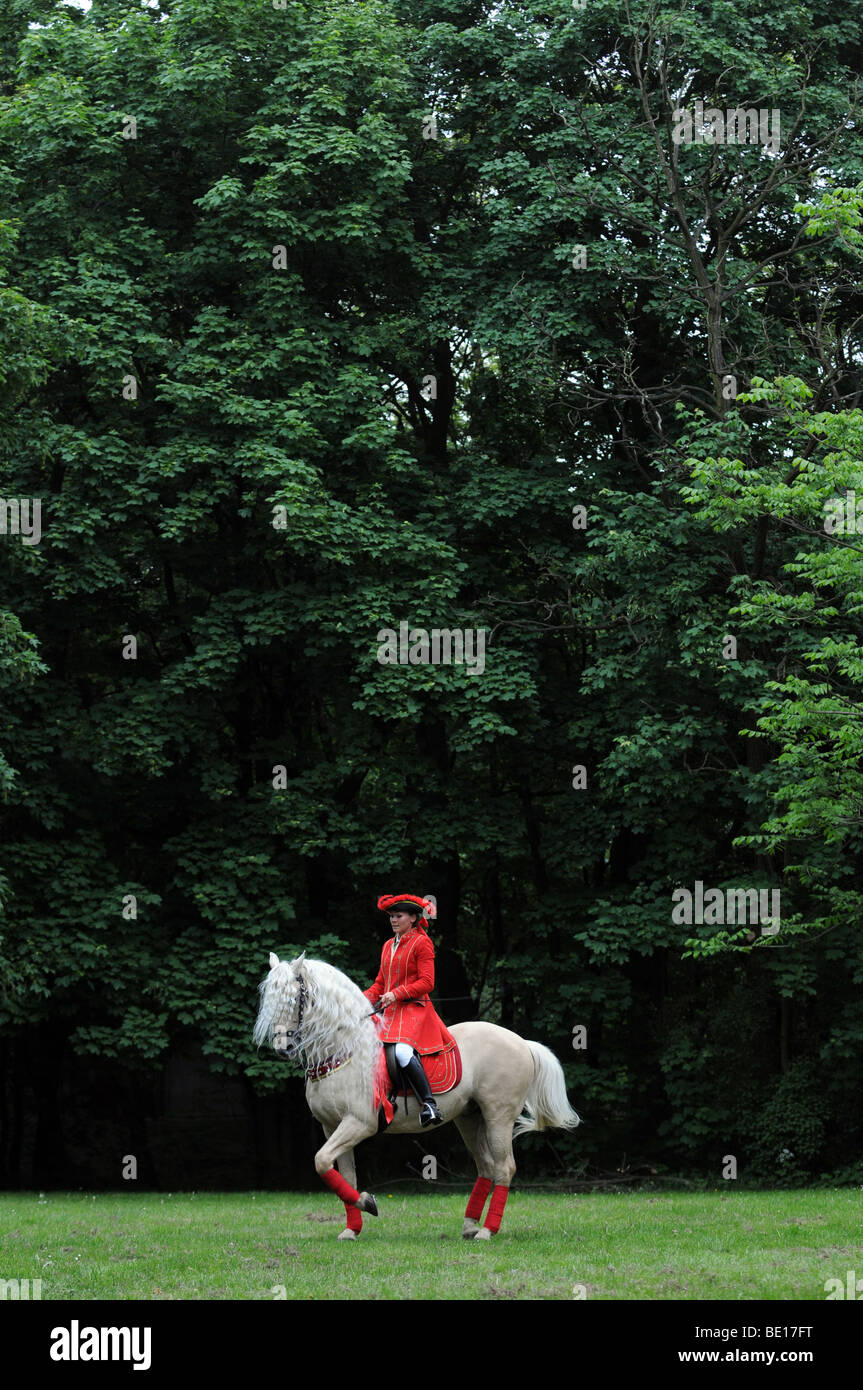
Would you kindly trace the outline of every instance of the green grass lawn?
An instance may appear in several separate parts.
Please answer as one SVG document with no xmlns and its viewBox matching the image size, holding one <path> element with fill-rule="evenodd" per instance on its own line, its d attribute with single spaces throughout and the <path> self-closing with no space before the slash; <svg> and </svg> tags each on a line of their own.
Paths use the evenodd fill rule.
<svg viewBox="0 0 863 1390">
<path fill-rule="evenodd" d="M 785 1299 L 825 1300 L 824 1280 L 863 1272 L 862 1195 L 854 1189 L 700 1194 L 542 1195 L 514 1189 L 500 1234 L 487 1243 L 465 1242 L 459 1232 L 467 1193 L 378 1194 L 380 1217 L 368 1217 L 358 1242 L 336 1241 L 344 1222 L 342 1204 L 324 1190 L 310 1194 L 0 1194 L 0 1279 L 42 1279 L 42 1299 L 274 1299 L 273 1287 L 284 1286 L 287 1299 L 573 1299 L 575 1285 L 584 1285 L 588 1299 L 692 1300 Z"/>
</svg>

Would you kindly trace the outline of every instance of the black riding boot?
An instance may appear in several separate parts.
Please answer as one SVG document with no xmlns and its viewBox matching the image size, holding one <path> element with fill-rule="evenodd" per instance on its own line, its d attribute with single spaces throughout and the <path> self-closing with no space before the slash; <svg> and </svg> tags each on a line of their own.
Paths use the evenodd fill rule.
<svg viewBox="0 0 863 1390">
<path fill-rule="evenodd" d="M 420 1122 L 423 1127 L 432 1124 L 443 1123 L 443 1119 L 433 1099 L 425 1072 L 419 1057 L 414 1053 L 408 1064 L 401 1069 L 406 1082 L 414 1092 L 420 1102 Z"/>
</svg>

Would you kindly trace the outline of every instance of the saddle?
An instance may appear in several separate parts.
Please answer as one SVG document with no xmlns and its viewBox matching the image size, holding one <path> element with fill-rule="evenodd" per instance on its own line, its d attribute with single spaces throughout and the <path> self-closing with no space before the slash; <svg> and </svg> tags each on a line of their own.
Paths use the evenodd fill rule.
<svg viewBox="0 0 863 1390">
<path fill-rule="evenodd" d="M 452 1045 L 438 1052 L 419 1057 L 433 1095 L 446 1093 L 459 1084 L 462 1077 L 462 1061 L 458 1045 L 453 1041 Z M 391 1098 L 406 1094 L 399 1067 L 395 1059 L 395 1048 L 389 1045 L 384 1048 L 391 1086 L 390 1093 Z M 407 1094 L 414 1094 L 409 1088 Z"/>
</svg>

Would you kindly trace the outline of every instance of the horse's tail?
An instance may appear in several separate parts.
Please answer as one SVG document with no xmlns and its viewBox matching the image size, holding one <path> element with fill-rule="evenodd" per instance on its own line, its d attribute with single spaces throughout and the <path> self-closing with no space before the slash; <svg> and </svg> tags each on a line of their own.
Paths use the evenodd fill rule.
<svg viewBox="0 0 863 1390">
<path fill-rule="evenodd" d="M 534 1077 L 524 1103 L 523 1111 L 514 1124 L 513 1138 L 523 1133 L 553 1128 L 574 1129 L 580 1122 L 580 1118 L 569 1104 L 562 1066 L 553 1053 L 541 1043 L 525 1040 L 534 1060 Z"/>
</svg>

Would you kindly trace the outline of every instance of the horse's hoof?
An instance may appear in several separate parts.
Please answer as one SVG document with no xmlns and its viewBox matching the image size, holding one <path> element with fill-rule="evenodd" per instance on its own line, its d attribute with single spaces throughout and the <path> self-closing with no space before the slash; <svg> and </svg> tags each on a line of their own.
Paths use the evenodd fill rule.
<svg viewBox="0 0 863 1390">
<path fill-rule="evenodd" d="M 349 1228 L 345 1228 L 339 1233 L 338 1240 L 355 1240 L 357 1237 L 357 1233 Z"/>
<path fill-rule="evenodd" d="M 479 1228 L 476 1222 L 470 1219 L 466 1219 L 463 1226 L 462 1237 L 467 1240 L 471 1240 L 475 1238 L 478 1232 Z"/>
<path fill-rule="evenodd" d="M 477 1231 L 476 1235 L 476 1239 L 481 1240 L 490 1240 L 493 1233 L 488 1228 L 484 1227 Z"/>
<path fill-rule="evenodd" d="M 374 1195 L 367 1192 L 363 1192 L 359 1194 L 359 1199 L 354 1205 L 360 1210 L 368 1214 L 376 1216 L 379 1214 Z"/>
</svg>

